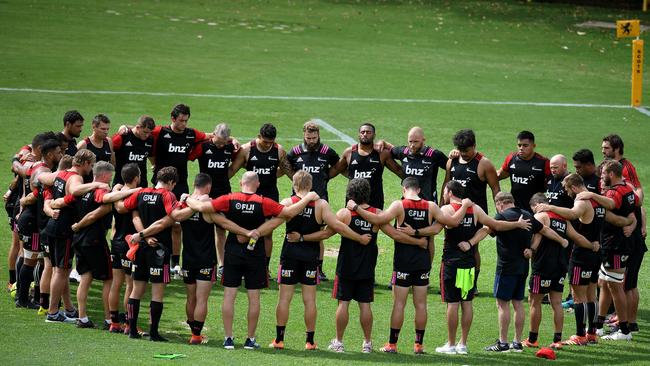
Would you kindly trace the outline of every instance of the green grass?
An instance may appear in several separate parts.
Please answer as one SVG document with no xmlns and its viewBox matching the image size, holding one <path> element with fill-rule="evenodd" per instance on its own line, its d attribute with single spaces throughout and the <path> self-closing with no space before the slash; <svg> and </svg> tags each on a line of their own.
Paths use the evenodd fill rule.
<svg viewBox="0 0 650 366">
<path fill-rule="evenodd" d="M 125 1 L 100 2 L 66 1 L 0 1 L 0 39 L 1 45 L 0 87 L 75 90 L 109 90 L 246 95 L 313 96 L 629 104 L 630 40 L 616 40 L 612 30 L 589 29 L 581 36 L 574 25 L 587 20 L 650 19 L 646 14 L 618 10 L 506 1 L 320 1 L 298 2 L 274 1 L 217 2 L 182 1 L 131 2 Z M 524 128 L 536 132 L 539 153 L 549 156 L 588 147 L 598 155 L 601 136 L 615 131 L 626 143 L 626 154 L 636 166 L 642 182 L 650 182 L 650 161 L 647 145 L 648 117 L 630 109 L 540 107 L 526 106 L 414 103 L 226 99 L 195 97 L 24 93 L 4 91 L 0 93 L 1 118 L 0 153 L 8 169 L 9 157 L 38 131 L 60 129 L 63 112 L 78 108 L 89 122 L 95 113 L 107 113 L 116 125 L 134 122 L 140 114 L 152 114 L 160 125 L 168 122 L 170 108 L 180 101 L 192 106 L 191 126 L 210 131 L 219 121 L 229 121 L 236 137 L 253 137 L 263 121 L 277 124 L 280 143 L 288 147 L 298 142 L 302 122 L 313 117 L 323 118 L 353 138 L 361 121 L 371 120 L 377 125 L 379 138 L 403 144 L 410 125 L 424 126 L 429 144 L 448 152 L 454 131 L 465 127 L 476 130 L 479 148 L 498 166 L 515 146 L 515 134 Z M 497 336 L 496 308 L 490 295 L 495 263 L 494 241 L 488 238 L 481 247 L 483 264 L 480 280 L 481 296 L 474 301 L 475 316 L 466 357 L 428 355 L 417 358 L 409 353 L 414 336 L 412 308 L 408 308 L 397 355 L 362 355 L 358 311 L 354 305 L 345 339 L 348 353 L 340 355 L 324 351 L 303 353 L 302 304 L 298 296 L 292 305 L 285 351 L 227 352 L 221 349 L 220 285 L 213 290 L 205 333 L 212 341 L 205 347 L 188 347 L 189 330 L 184 326 L 184 290 L 178 280 L 168 287 L 161 329 L 173 342 L 161 345 L 96 331 L 48 324 L 31 312 L 15 310 L 8 297 L 0 301 L 3 324 L 0 334 L 6 349 L 0 356 L 1 364 L 27 364 L 152 363 L 154 353 L 181 352 L 189 357 L 174 363 L 293 364 L 377 363 L 500 364 L 536 363 L 532 352 L 494 356 L 480 350 Z M 633 342 L 559 351 L 558 359 L 567 364 L 648 364 L 650 313 L 647 265 L 640 274 L 641 307 L 638 318 L 642 331 Z M 429 352 L 446 340 L 444 306 L 437 295 L 438 281 L 433 280 L 425 345 Z M 317 341 L 323 350 L 334 334 L 335 301 L 330 298 L 331 281 L 319 287 Z M 375 349 L 387 339 L 392 294 L 379 286 L 373 306 Z M 263 292 L 258 339 L 264 346 L 274 337 L 276 285 Z M 376 273 L 380 285 L 389 282 L 393 247 L 384 235 L 380 240 L 381 251 Z M 238 344 L 243 342 L 245 298 L 240 292 L 234 328 Z M 336 209 L 342 205 L 345 180 L 337 177 L 330 185 L 331 202 Z M 387 172 L 384 178 L 387 201 L 400 197 L 398 180 Z M 545 306 L 540 343 L 551 343 L 550 309 Z M 101 312 L 94 287 L 91 317 L 99 322 Z M 7 228 L 1 231 L 0 252 L 5 253 L 11 239 Z M 336 258 L 326 258 L 325 272 L 333 277 Z M 573 316 L 567 313 L 564 334 L 573 334 Z M 0 186 L 6 186 L 11 178 L 7 168 L 0 176 Z M 290 193 L 288 181 L 282 177 L 280 188 L 283 197 Z M 328 141 L 340 153 L 347 146 L 339 141 Z M 6 260 L 1 261 L 0 280 L 6 280 Z M 329 248 L 339 247 L 336 237 L 326 242 Z M 274 250 L 273 267 L 277 266 L 279 245 Z M 338 139 L 324 130 L 323 140 Z M 140 317 L 146 322 L 146 300 Z M 278 244 L 284 230 L 275 231 Z"/>
</svg>

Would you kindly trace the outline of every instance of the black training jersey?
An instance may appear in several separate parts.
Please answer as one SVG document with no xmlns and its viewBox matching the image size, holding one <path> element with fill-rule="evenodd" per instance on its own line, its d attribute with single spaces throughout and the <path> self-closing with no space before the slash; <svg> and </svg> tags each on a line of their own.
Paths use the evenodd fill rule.
<svg viewBox="0 0 650 366">
<path fill-rule="evenodd" d="M 45 232 L 48 236 L 63 239 L 71 239 L 73 234 L 70 226 L 75 222 L 77 217 L 75 209 L 71 207 L 64 207 L 60 209 L 58 218 L 48 220 Z M 77 175 L 78 173 L 66 170 L 57 173 L 52 189 L 52 199 L 62 198 L 66 196 L 66 187 L 68 180 L 71 176 Z"/>
<path fill-rule="evenodd" d="M 91 142 L 90 137 L 84 139 L 86 145 L 86 149 L 94 153 L 96 158 L 96 161 L 100 161 L 111 162 L 111 150 L 108 138 L 105 138 L 102 142 L 102 147 L 97 147 Z"/>
<path fill-rule="evenodd" d="M 382 209 L 384 205 L 383 180 L 383 174 L 384 166 L 381 161 L 380 157 L 380 153 L 374 150 L 368 155 L 361 155 L 359 152 L 359 147 L 356 143 L 352 148 L 348 170 L 348 179 L 363 178 L 369 181 L 371 187 L 369 203 L 370 206 Z"/>
<path fill-rule="evenodd" d="M 222 212 L 227 218 L 243 228 L 250 230 L 255 229 L 264 223 L 267 218 L 279 215 L 284 208 L 284 206 L 269 198 L 254 194 L 237 192 L 222 196 L 211 201 L 213 207 L 216 212 Z M 256 242 L 253 250 L 247 250 L 248 242 L 243 243 L 239 243 L 235 234 L 229 232 L 225 246 L 225 254 L 241 257 L 251 256 L 260 257 L 265 257 L 264 238 L 260 237 Z"/>
<path fill-rule="evenodd" d="M 292 147 L 287 154 L 287 158 L 294 171 L 304 170 L 310 173 L 312 177 L 312 190 L 316 192 L 322 199 L 328 200 L 328 195 L 327 186 L 329 179 L 329 169 L 337 163 L 340 158 L 338 154 L 328 145 L 322 144 L 313 151 L 307 150 L 303 144 Z"/>
<path fill-rule="evenodd" d="M 478 205 L 487 213 L 488 211 L 488 204 L 486 191 L 487 185 L 487 181 L 481 180 L 478 174 L 478 167 L 480 162 L 484 157 L 484 155 L 480 153 L 476 153 L 474 157 L 467 163 L 461 163 L 459 158 L 452 158 L 450 172 L 451 179 L 460 183 L 465 189 L 465 196 Z"/>
<path fill-rule="evenodd" d="M 187 184 L 188 173 L 187 166 L 188 157 L 192 148 L 200 141 L 204 140 L 206 136 L 203 132 L 190 128 L 186 128 L 183 132 L 177 133 L 172 130 L 171 126 L 156 126 L 152 132 L 154 142 L 155 168 L 152 181 L 155 184 L 157 172 L 163 167 L 172 166 L 177 169 L 179 178 L 179 183 Z"/>
<path fill-rule="evenodd" d="M 414 177 L 418 180 L 420 187 L 420 197 L 426 200 L 433 201 L 437 201 L 437 179 L 438 169 L 446 169 L 447 159 L 445 154 L 438 150 L 424 145 L 417 153 L 413 151 L 406 146 L 398 146 L 391 149 L 391 154 L 393 159 L 401 161 L 401 166 L 405 177 Z"/>
<path fill-rule="evenodd" d="M 556 177 L 551 175 L 546 184 L 546 190 L 545 194 L 550 204 L 560 207 L 569 208 L 573 207 L 573 200 L 564 189 L 562 182 L 566 175 L 560 177 Z"/>
<path fill-rule="evenodd" d="M 217 260 L 216 253 L 214 224 L 205 221 L 202 214 L 198 212 L 194 212 L 192 216 L 181 223 L 183 235 L 183 245 L 182 258 L 183 268 L 188 269 L 197 269 L 210 267 L 215 265 Z"/>
<path fill-rule="evenodd" d="M 277 144 L 274 144 L 272 148 L 267 152 L 263 152 L 258 149 L 255 140 L 250 142 L 250 151 L 248 160 L 246 164 L 246 169 L 249 171 L 253 171 L 258 174 L 260 185 L 256 193 L 262 196 L 268 197 L 276 201 L 279 200 L 279 193 L 277 185 L 277 172 L 279 165 L 279 149 Z"/>
<path fill-rule="evenodd" d="M 576 231 L 583 236 L 590 242 L 598 242 L 602 244 L 602 235 L 605 219 L 606 209 L 593 200 L 589 200 L 594 214 L 592 222 L 588 224 L 583 223 L 576 219 Z M 581 247 L 576 245 L 573 250 L 571 258 L 571 262 L 581 265 L 591 265 L 599 262 L 600 257 L 598 253 L 590 249 Z"/>
<path fill-rule="evenodd" d="M 534 253 L 531 266 L 533 273 L 540 274 L 544 276 L 558 276 L 566 273 L 568 266 L 569 248 L 562 248 L 561 244 L 543 236 L 539 245 Z M 567 239 L 567 221 L 562 217 L 552 212 L 547 212 L 550 222 L 550 228 L 563 238 Z"/>
<path fill-rule="evenodd" d="M 75 138 L 73 137 L 71 137 L 68 143 L 68 147 L 67 148 L 64 152 L 65 155 L 73 156 L 77 153 L 78 149 L 77 146 L 77 142 Z"/>
<path fill-rule="evenodd" d="M 179 206 L 178 202 L 172 192 L 162 188 L 145 188 L 133 194 L 124 200 L 124 207 L 129 210 L 132 211 L 137 209 L 145 229 L 158 220 L 168 215 Z M 170 253 L 172 248 L 172 228 L 170 227 L 154 235 L 160 245 L 164 246 Z"/>
<path fill-rule="evenodd" d="M 124 184 L 121 174 L 122 169 L 126 164 L 135 163 L 138 165 L 141 174 L 139 186 L 145 188 L 148 186 L 147 175 L 147 158 L 153 154 L 153 137 L 148 137 L 145 141 L 136 136 L 130 128 L 125 134 L 115 134 L 112 139 L 116 161 L 115 174 L 113 184 Z"/>
<path fill-rule="evenodd" d="M 286 223 L 286 233 L 293 232 L 297 232 L 303 235 L 310 234 L 321 230 L 323 224 L 317 222 L 316 217 L 315 201 L 311 201 L 304 210 Z M 306 261 L 314 261 L 318 260 L 320 247 L 318 242 L 306 241 L 295 243 L 289 243 L 285 236 L 281 254 L 281 258 L 288 258 Z M 301 199 L 296 196 L 291 197 L 292 205 Z"/>
<path fill-rule="evenodd" d="M 107 245 L 106 238 L 106 232 L 111 224 L 112 215 L 107 215 L 74 233 L 73 240 L 73 245 L 81 247 L 90 246 L 98 246 Z M 86 193 L 80 197 L 75 197 L 69 194 L 65 198 L 66 203 L 73 206 L 77 213 L 78 217 L 83 217 L 89 214 L 103 204 L 103 197 L 108 192 L 102 189 L 96 189 Z"/>
<path fill-rule="evenodd" d="M 605 196 L 615 201 L 615 207 L 611 212 L 616 215 L 625 217 L 634 212 L 636 204 L 637 197 L 632 188 L 624 183 L 613 186 L 605 192 Z M 633 244 L 633 237 L 626 237 L 623 233 L 623 228 L 619 227 L 605 221 L 603 232 L 603 241 L 600 246 L 606 251 L 612 251 L 618 254 L 629 254 Z"/>
<path fill-rule="evenodd" d="M 372 238 L 368 245 L 363 245 L 351 239 L 341 236 L 341 244 L 338 256 L 336 271 L 337 276 L 341 278 L 354 280 L 373 279 L 375 275 L 375 269 L 377 261 L 378 252 L 377 241 L 377 234 L 372 231 L 372 225 L 355 212 L 351 212 L 351 220 L 348 225 L 352 230 L 361 235 L 370 234 Z M 372 213 L 376 213 L 377 209 L 373 207 L 369 207 L 365 209 Z"/>
<path fill-rule="evenodd" d="M 115 222 L 115 230 L 113 238 L 113 241 L 125 241 L 128 234 L 135 234 L 136 230 L 133 224 L 132 213 L 130 212 L 123 214 L 118 213 L 116 210 L 113 210 L 113 215 Z"/>
<path fill-rule="evenodd" d="M 601 194 L 600 189 L 600 177 L 595 174 L 591 174 L 593 175 L 587 177 L 583 176 L 582 176 L 584 183 L 584 184 L 588 191 L 598 194 Z"/>
<path fill-rule="evenodd" d="M 528 273 L 528 260 L 524 257 L 523 253 L 526 248 L 530 248 L 531 239 L 533 234 L 542 230 L 544 226 L 528 212 L 517 207 L 511 207 L 499 213 L 495 216 L 495 220 L 513 221 L 517 221 L 522 214 L 525 219 L 529 219 L 532 225 L 530 232 L 519 228 L 510 231 L 496 232 L 497 254 L 497 260 L 496 273 L 507 275 L 524 275 Z"/>
<path fill-rule="evenodd" d="M 458 246 L 459 242 L 468 241 L 477 233 L 479 226 L 473 211 L 473 207 L 467 208 L 467 210 L 462 222 L 456 228 L 445 228 L 445 235 L 442 259 L 446 266 L 453 266 L 457 268 L 471 268 L 476 266 L 475 256 L 476 247 L 472 246 L 468 251 L 464 252 Z M 461 208 L 461 205 L 456 203 L 450 203 L 455 212 Z"/>
<path fill-rule="evenodd" d="M 199 171 L 209 175 L 212 179 L 211 190 L 209 194 L 210 198 L 215 198 L 232 192 L 228 175 L 228 170 L 235 156 L 235 148 L 232 142 L 221 147 L 217 147 L 212 141 L 208 140 L 196 145 L 190 154 L 189 159 L 193 161 L 198 159 L 199 163 Z"/>
<path fill-rule="evenodd" d="M 416 245 L 406 244 L 395 241 L 395 245 L 393 270 L 399 272 L 426 271 L 430 270 L 431 266 L 430 256 L 428 249 L 422 248 Z M 429 218 L 429 201 L 421 199 L 419 200 L 403 199 L 401 200 L 405 215 L 403 225 L 407 224 L 414 229 L 420 229 L 430 225 Z"/>
<path fill-rule="evenodd" d="M 546 179 L 550 174 L 550 163 L 548 159 L 537 153 L 529 160 L 525 160 L 519 157 L 517 153 L 511 153 L 506 158 L 501 168 L 504 171 L 508 172 L 510 176 L 511 188 L 511 192 L 515 200 L 515 206 L 527 211 L 531 211 L 529 203 L 530 198 L 536 193 L 545 192 L 546 188 Z"/>
</svg>

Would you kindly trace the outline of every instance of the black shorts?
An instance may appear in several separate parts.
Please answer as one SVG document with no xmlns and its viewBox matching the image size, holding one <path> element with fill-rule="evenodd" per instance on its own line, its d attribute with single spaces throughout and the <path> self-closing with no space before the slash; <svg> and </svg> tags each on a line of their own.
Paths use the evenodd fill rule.
<svg viewBox="0 0 650 366">
<path fill-rule="evenodd" d="M 360 303 L 370 303 L 374 301 L 374 278 L 357 280 L 341 278 L 336 274 L 333 286 L 332 294 L 332 298 L 342 301 L 350 301 L 354 300 Z"/>
<path fill-rule="evenodd" d="M 182 194 L 185 193 L 189 193 L 189 188 L 187 182 L 187 180 L 184 181 L 180 180 L 181 181 L 177 182 L 172 191 L 176 197 L 177 200 L 180 200 Z"/>
<path fill-rule="evenodd" d="M 497 273 L 495 277 L 493 292 L 495 298 L 506 301 L 515 300 L 520 301 L 524 299 L 527 275 L 524 274 L 520 275 L 509 275 Z"/>
<path fill-rule="evenodd" d="M 236 288 L 241 286 L 242 277 L 244 278 L 245 288 L 249 290 L 268 288 L 268 273 L 266 265 L 266 257 L 261 257 L 249 256 L 243 257 L 232 255 L 226 253 L 224 257 L 224 267 L 221 282 L 224 287 L 232 287 Z"/>
<path fill-rule="evenodd" d="M 120 240 L 111 240 L 111 252 L 112 268 L 115 269 L 123 270 L 126 275 L 131 275 L 132 271 L 131 269 L 132 265 L 132 261 L 127 258 L 126 254 L 129 248 L 127 242 Z"/>
<path fill-rule="evenodd" d="M 42 251 L 40 243 L 40 236 L 38 232 L 25 235 L 19 232 L 19 237 L 22 243 L 23 249 L 33 252 L 38 252 Z"/>
<path fill-rule="evenodd" d="M 529 283 L 529 294 L 547 294 L 551 292 L 558 292 L 562 293 L 564 289 L 564 283 L 566 274 L 557 275 L 551 276 L 546 276 L 538 273 L 534 273 L 530 276 Z"/>
<path fill-rule="evenodd" d="M 456 286 L 457 271 L 458 267 L 447 265 L 443 262 L 440 269 L 440 284 L 442 301 L 448 303 L 455 303 L 468 301 L 472 301 L 475 295 L 476 281 L 474 281 L 473 287 L 469 290 L 464 299 L 463 298 L 461 289 Z"/>
<path fill-rule="evenodd" d="M 40 251 L 43 252 L 43 256 L 46 258 L 50 258 L 50 243 L 51 239 L 46 235 L 43 234 L 39 236 L 40 242 Z"/>
<path fill-rule="evenodd" d="M 170 250 L 161 245 L 154 247 L 147 245 L 141 245 L 137 251 L 135 260 L 132 264 L 132 276 L 135 281 L 148 281 L 152 283 L 169 283 L 171 279 L 170 274 Z"/>
<path fill-rule="evenodd" d="M 286 285 L 294 285 L 300 283 L 304 285 L 309 285 L 311 286 L 319 284 L 318 273 L 318 260 L 306 261 L 290 258 L 281 258 L 278 270 L 278 275 L 277 279 L 279 284 Z"/>
<path fill-rule="evenodd" d="M 638 282 L 638 278 L 645 251 L 638 251 L 628 259 L 626 268 L 624 286 L 624 290 L 627 291 L 637 288 Z"/>
<path fill-rule="evenodd" d="M 596 284 L 598 281 L 598 276 L 600 265 L 600 263 L 596 263 L 595 265 L 588 266 L 574 263 L 570 263 L 568 271 L 570 285 L 575 286 L 587 286 L 591 284 Z"/>
<path fill-rule="evenodd" d="M 402 287 L 421 286 L 428 286 L 429 284 L 430 270 L 417 270 L 419 271 L 402 272 L 398 271 L 394 271 L 392 275 L 391 284 Z"/>
<path fill-rule="evenodd" d="M 53 267 L 68 269 L 72 269 L 72 258 L 73 254 L 72 249 L 72 240 L 70 239 L 50 238 L 50 257 Z"/>
<path fill-rule="evenodd" d="M 94 279 L 103 281 L 112 279 L 112 271 L 111 269 L 112 265 L 108 245 L 104 245 L 102 246 L 75 246 L 75 253 L 77 258 L 76 263 L 77 272 L 82 275 L 88 272 L 92 272 L 92 278 Z"/>
<path fill-rule="evenodd" d="M 202 281 L 216 282 L 216 274 L 215 265 L 207 267 L 201 268 L 187 268 L 183 267 L 181 271 L 181 275 L 185 284 L 195 284 L 197 280 Z"/>
<path fill-rule="evenodd" d="M 602 264 L 605 269 L 622 269 L 626 268 L 629 257 L 628 253 L 623 253 L 611 250 L 607 250 L 602 252 Z"/>
</svg>

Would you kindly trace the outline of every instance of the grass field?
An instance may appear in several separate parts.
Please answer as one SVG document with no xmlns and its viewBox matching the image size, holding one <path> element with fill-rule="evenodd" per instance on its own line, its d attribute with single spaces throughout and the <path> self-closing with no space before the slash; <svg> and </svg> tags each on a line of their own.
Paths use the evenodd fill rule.
<svg viewBox="0 0 650 366">
<path fill-rule="evenodd" d="M 402 144 L 411 125 L 424 126 L 428 144 L 448 152 L 454 132 L 464 127 L 476 130 L 479 149 L 498 166 L 515 147 L 517 131 L 530 128 L 537 136 L 538 151 L 547 156 L 589 148 L 599 156 L 601 137 L 616 131 L 626 142 L 625 154 L 636 166 L 643 184 L 650 182 L 650 157 L 647 142 L 649 117 L 631 108 L 614 108 L 629 103 L 630 40 L 616 40 L 613 29 L 576 29 L 575 24 L 590 20 L 612 21 L 640 17 L 646 24 L 650 17 L 639 12 L 512 1 L 248 1 L 226 2 L 179 1 L 129 2 L 8 0 L 0 2 L 0 40 L 2 44 L 0 78 L 0 91 L 0 155 L 5 166 L 0 182 L 2 188 L 10 182 L 9 157 L 38 131 L 60 130 L 64 111 L 77 108 L 86 118 L 85 137 L 94 114 L 107 113 L 115 125 L 134 122 L 140 114 L 151 114 L 159 124 L 168 124 L 170 107 L 182 101 L 192 107 L 190 126 L 209 132 L 217 122 L 228 121 L 242 142 L 254 136 L 262 122 L 272 121 L 279 128 L 279 143 L 289 147 L 301 140 L 300 125 L 311 117 L 321 118 L 355 139 L 357 126 L 368 119 L 376 124 L 379 138 Z M 0 364 L 150 364 L 154 354 L 164 352 L 184 353 L 189 357 L 172 362 L 187 364 L 335 364 L 406 363 L 518 365 L 537 362 L 530 349 L 521 354 L 493 355 L 481 350 L 497 337 L 497 315 L 491 291 L 495 262 L 494 240 L 486 239 L 481 247 L 483 263 L 468 356 L 439 356 L 431 352 L 446 341 L 445 308 L 436 292 L 439 284 L 434 279 L 429 298 L 429 321 L 424 343 L 430 355 L 412 356 L 413 310 L 408 308 L 397 355 L 361 354 L 361 333 L 354 305 L 345 339 L 347 354 L 336 354 L 323 350 L 312 353 L 303 352 L 304 330 L 300 297 L 293 302 L 284 351 L 261 350 L 253 352 L 223 350 L 220 310 L 222 287 L 214 286 L 205 333 L 212 339 L 206 347 L 186 346 L 190 333 L 184 322 L 184 288 L 179 280 L 168 287 L 161 329 L 172 341 L 167 345 L 138 341 L 96 330 L 78 330 L 70 326 L 47 324 L 34 313 L 16 309 L 7 296 L 0 300 L 1 337 L 6 348 L 0 355 Z M 559 351 L 558 360 L 565 364 L 650 364 L 649 268 L 645 265 L 640 276 L 641 303 L 638 320 L 642 330 L 631 343 L 607 344 Z M 319 315 L 316 338 L 322 350 L 334 335 L 335 300 L 330 297 L 332 282 L 321 284 L 318 296 Z M 387 340 L 392 293 L 380 285 L 373 306 L 375 351 Z M 258 340 L 264 346 L 274 337 L 277 284 L 263 291 Z M 382 235 L 376 276 L 380 284 L 389 282 L 393 245 Z M 236 343 L 241 345 L 245 336 L 245 293 L 240 293 L 235 325 Z M 329 184 L 332 206 L 341 208 L 346 179 L 338 177 Z M 469 101 L 574 103 L 610 106 L 580 107 L 473 103 Z M 399 198 L 398 180 L 388 172 L 384 175 L 387 201 Z M 115 94 L 17 91 L 24 88 L 66 91 L 119 91 L 163 94 Z M 545 306 L 540 343 L 551 342 L 550 308 Z M 321 138 L 341 153 L 348 144 L 325 130 Z M 0 253 L 7 253 L 11 236 L 6 226 L 0 233 Z M 573 334 L 573 314 L 566 314 L 564 336 Z M 333 278 L 336 258 L 327 257 L 324 271 Z M 95 296 L 90 317 L 99 322 L 101 311 Z M 281 178 L 281 197 L 290 194 L 289 180 Z M 0 263 L 0 281 L 7 281 L 5 254 Z M 327 241 L 328 248 L 338 248 L 338 238 Z M 277 265 L 280 246 L 276 245 L 272 266 Z M 287 98 L 245 98 L 240 96 L 270 96 Z M 278 244 L 284 230 L 275 231 Z M 350 99 L 302 98 L 297 97 L 334 97 Z M 141 317 L 146 320 L 146 298 Z"/>
</svg>

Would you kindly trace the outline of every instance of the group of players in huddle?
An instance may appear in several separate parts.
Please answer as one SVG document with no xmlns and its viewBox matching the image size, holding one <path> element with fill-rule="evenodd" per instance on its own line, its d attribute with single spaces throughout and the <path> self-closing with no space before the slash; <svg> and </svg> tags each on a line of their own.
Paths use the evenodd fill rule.
<svg viewBox="0 0 650 366">
<path fill-rule="evenodd" d="M 16 178 L 4 197 L 14 239 L 9 253 L 10 286 L 16 286 L 16 307 L 36 309 L 50 322 L 75 322 L 80 329 L 96 327 L 87 315 L 88 291 L 94 279 L 103 282 L 104 328 L 136 339 L 146 335 L 153 341 L 166 341 L 159 331 L 165 288 L 174 274 L 182 277 L 187 289 L 186 315 L 193 345 L 208 341 L 202 334 L 212 284 L 219 276 L 224 289 L 221 313 L 225 335 L 223 348 L 234 349 L 233 326 L 235 298 L 243 280 L 248 296 L 246 349 L 260 348 L 255 338 L 260 309 L 260 289 L 268 287 L 273 230 L 287 221 L 277 280 L 279 285 L 276 335 L 269 347 L 282 349 L 295 285 L 302 284 L 307 350 L 315 350 L 316 288 L 322 279 L 323 241 L 337 233 L 341 236 L 332 296 L 337 299 L 336 335 L 327 348 L 344 353 L 343 336 L 349 319 L 348 310 L 351 300 L 358 302 L 363 335 L 362 352 L 372 352 L 373 302 L 378 251 L 377 236 L 380 229 L 395 241 L 391 286 L 393 293 L 389 340 L 380 350 L 395 354 L 409 291 L 415 308 L 415 353 L 424 353 L 423 343 L 427 320 L 427 297 L 435 245 L 432 237 L 445 230 L 439 283 L 443 300 L 447 305 L 448 342 L 435 351 L 448 354 L 466 354 L 481 261 L 478 245 L 487 235 L 496 236 L 497 260 L 494 288 L 499 320 L 499 339 L 484 350 L 497 352 L 520 351 L 525 347 L 539 347 L 538 334 L 543 299 L 546 295 L 552 307 L 555 331 L 551 348 L 598 343 L 598 339 L 629 340 L 638 328 L 636 317 L 639 299 L 636 279 L 646 247 L 642 188 L 632 164 L 623 157 L 623 141 L 615 134 L 602 138 L 603 162 L 597 166 L 592 152 L 584 148 L 572 155 L 576 173 L 568 173 L 566 156 L 556 155 L 549 160 L 535 152 L 535 135 L 525 130 L 517 135 L 517 151 L 508 155 L 499 170 L 477 149 L 473 130 L 460 130 L 452 137 L 455 148 L 449 155 L 425 144 L 424 129 L 415 126 L 409 131 L 407 145 L 395 146 L 385 141 L 375 141 L 375 127 L 369 122 L 359 126 L 359 142 L 346 149 L 341 156 L 321 141 L 318 121 L 308 120 L 303 127 L 304 142 L 286 151 L 276 143 L 276 127 L 264 123 L 255 139 L 242 145 L 231 134 L 228 124 L 219 124 L 211 134 L 187 127 L 191 109 L 182 103 L 172 108 L 170 125 L 157 127 L 152 117 L 142 115 L 134 126 L 121 126 L 113 137 L 109 137 L 110 119 L 101 113 L 92 119 L 92 135 L 78 142 L 85 119 L 75 110 L 65 113 L 62 133 L 42 132 L 16 154 L 11 165 Z M 328 203 L 328 181 L 339 174 L 347 176 L 346 206 L 334 214 Z M 577 334 L 562 340 L 563 317 L 562 300 L 565 279 L 570 282 Z M 402 179 L 402 197 L 384 209 L 383 175 L 384 166 Z M 151 283 L 150 326 L 147 333 L 138 327 L 140 301 Z M 80 277 L 75 308 L 70 295 L 69 279 L 74 255 Z M 292 195 L 281 201 L 276 180 L 284 174 L 292 180 Z M 523 303 L 528 278 L 531 332 L 522 340 L 525 313 Z M 187 164 L 198 159 L 199 170 L 190 193 Z M 240 192 L 231 193 L 230 179 L 243 167 Z M 515 340 L 508 341 L 511 302 L 515 315 Z M 612 301 L 616 312 L 610 317 L 611 331 L 607 336 L 602 330 Z M 488 185 L 498 214 L 488 215 Z M 440 198 L 437 193 L 437 170 L 445 171 Z M 501 179 L 510 179 L 511 192 L 499 191 Z M 148 187 L 147 160 L 153 165 L 152 187 Z M 112 227 L 111 246 L 105 238 Z M 31 281 L 37 285 L 30 299 Z"/>
</svg>

